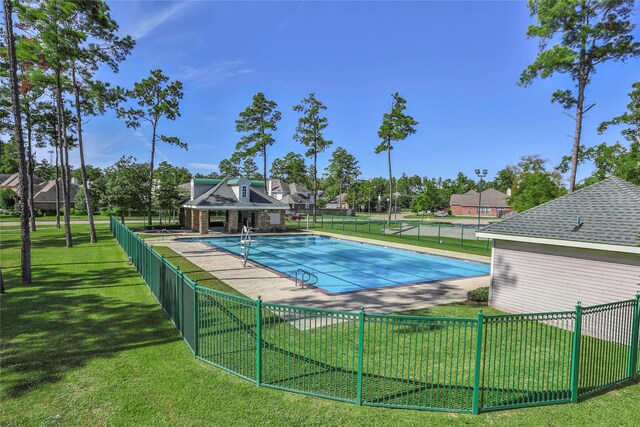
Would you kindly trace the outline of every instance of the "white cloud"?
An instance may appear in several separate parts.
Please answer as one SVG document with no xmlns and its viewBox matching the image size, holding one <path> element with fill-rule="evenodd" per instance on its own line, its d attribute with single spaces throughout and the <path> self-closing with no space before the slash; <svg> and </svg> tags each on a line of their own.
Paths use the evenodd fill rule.
<svg viewBox="0 0 640 427">
<path fill-rule="evenodd" d="M 218 170 L 218 164 L 208 163 L 202 163 L 196 162 L 194 163 L 189 163 L 188 166 L 194 169 L 203 170 Z"/>
<path fill-rule="evenodd" d="M 151 15 L 145 19 L 138 22 L 136 26 L 131 30 L 129 32 L 132 37 L 137 40 L 141 39 L 148 35 L 157 28 L 169 20 L 179 15 L 182 10 L 190 4 L 187 2 L 179 2 L 157 13 Z"/>
<path fill-rule="evenodd" d="M 197 67 L 186 65 L 182 66 L 180 78 L 184 80 L 190 80 L 202 85 L 215 85 L 223 81 L 242 75 L 250 74 L 255 71 L 249 67 L 248 63 L 242 60 L 233 60 L 229 61 L 214 62 L 201 67 Z"/>
</svg>

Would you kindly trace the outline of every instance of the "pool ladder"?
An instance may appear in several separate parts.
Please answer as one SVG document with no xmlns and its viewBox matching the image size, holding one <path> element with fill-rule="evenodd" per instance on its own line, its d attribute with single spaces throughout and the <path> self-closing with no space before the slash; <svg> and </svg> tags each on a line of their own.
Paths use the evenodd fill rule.
<svg viewBox="0 0 640 427">
<path fill-rule="evenodd" d="M 300 285 L 303 289 L 310 286 L 317 284 L 318 280 L 317 276 L 307 271 L 302 269 L 297 269 L 295 275 L 295 284 L 296 286 Z"/>
<path fill-rule="evenodd" d="M 251 239 L 250 235 L 253 229 L 244 225 L 241 232 L 240 243 L 240 251 L 241 261 L 246 268 L 246 263 L 249 256 L 250 251 L 251 247 L 251 243 L 256 241 Z"/>
</svg>

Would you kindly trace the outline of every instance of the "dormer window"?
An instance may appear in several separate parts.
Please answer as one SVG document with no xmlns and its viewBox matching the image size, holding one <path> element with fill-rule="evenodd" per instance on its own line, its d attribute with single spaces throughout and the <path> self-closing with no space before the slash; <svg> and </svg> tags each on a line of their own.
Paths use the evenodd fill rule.
<svg viewBox="0 0 640 427">
<path fill-rule="evenodd" d="M 247 192 L 248 190 L 246 185 L 243 185 L 241 188 L 241 198 L 245 199 L 246 197 L 247 199 Z"/>
</svg>

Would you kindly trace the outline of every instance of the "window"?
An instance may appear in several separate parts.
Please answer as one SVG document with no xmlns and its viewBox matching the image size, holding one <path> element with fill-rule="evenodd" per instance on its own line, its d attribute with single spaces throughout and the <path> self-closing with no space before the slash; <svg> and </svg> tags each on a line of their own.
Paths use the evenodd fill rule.
<svg viewBox="0 0 640 427">
<path fill-rule="evenodd" d="M 247 198 L 247 186 L 242 186 L 241 189 L 241 198 Z"/>
</svg>

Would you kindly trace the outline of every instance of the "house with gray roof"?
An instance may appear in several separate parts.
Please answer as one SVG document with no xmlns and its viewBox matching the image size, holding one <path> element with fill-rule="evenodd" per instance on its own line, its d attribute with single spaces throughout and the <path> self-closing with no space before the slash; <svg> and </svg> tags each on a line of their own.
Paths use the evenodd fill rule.
<svg viewBox="0 0 640 427">
<path fill-rule="evenodd" d="M 224 217 L 223 223 L 224 231 L 232 233 L 240 231 L 244 225 L 251 227 L 258 231 L 280 231 L 285 229 L 285 212 L 290 206 L 266 194 L 264 181 L 250 180 L 242 178 L 207 179 L 195 178 L 191 182 L 191 190 L 190 199 L 181 205 L 184 215 L 184 227 L 204 234 L 208 233 L 211 214 Z"/>
<path fill-rule="evenodd" d="M 492 188 L 488 188 L 480 193 L 474 190 L 461 194 L 452 194 L 450 200 L 451 214 L 457 216 L 477 216 L 479 206 L 480 208 L 480 216 L 493 217 L 502 217 L 513 211 L 507 200 L 509 195 Z"/>
<path fill-rule="evenodd" d="M 313 193 L 302 184 L 294 183 L 289 184 L 280 179 L 269 179 L 267 182 L 267 194 L 285 204 L 289 205 L 289 210 L 293 211 L 297 211 L 301 209 L 313 209 L 314 202 L 313 197 Z"/>
<path fill-rule="evenodd" d="M 52 180 L 46 181 L 34 175 L 33 180 L 34 184 L 33 188 L 34 194 L 33 200 L 35 209 L 37 209 L 48 212 L 55 212 L 56 208 L 56 195 L 62 199 L 62 178 L 58 178 L 58 185 L 59 183 L 58 193 L 56 193 L 56 180 Z M 4 180 L 0 182 L 0 189 L 9 188 L 16 192 L 18 196 L 22 195 L 19 183 L 19 174 L 15 173 L 7 176 Z M 75 178 L 71 178 L 70 187 L 69 186 L 71 205 L 75 206 L 75 196 L 79 190 L 79 186 Z M 0 174 L 0 178 L 4 177 L 7 174 Z"/>
<path fill-rule="evenodd" d="M 640 187 L 616 177 L 612 177 L 523 212 L 506 220 L 490 225 L 477 233 L 477 237 L 492 239 L 490 305 L 511 312 L 571 311 L 579 300 L 584 305 L 594 305 L 633 298 L 640 289 Z"/>
</svg>

